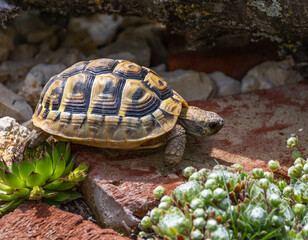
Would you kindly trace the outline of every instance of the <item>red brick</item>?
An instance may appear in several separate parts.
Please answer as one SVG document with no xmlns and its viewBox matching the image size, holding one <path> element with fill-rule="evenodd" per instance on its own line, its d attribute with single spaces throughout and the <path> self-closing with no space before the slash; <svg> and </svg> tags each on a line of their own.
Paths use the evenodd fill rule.
<svg viewBox="0 0 308 240">
<path fill-rule="evenodd" d="M 127 240 L 130 238 L 123 237 L 111 229 L 103 229 L 89 221 L 83 220 L 81 216 L 63 211 L 53 206 L 39 202 L 25 202 L 14 211 L 4 216 L 0 220 L 0 239 L 21 239 L 25 240 L 30 239 L 55 239 L 59 240 L 70 239 L 75 240 L 86 239 L 123 240 Z"/>
</svg>

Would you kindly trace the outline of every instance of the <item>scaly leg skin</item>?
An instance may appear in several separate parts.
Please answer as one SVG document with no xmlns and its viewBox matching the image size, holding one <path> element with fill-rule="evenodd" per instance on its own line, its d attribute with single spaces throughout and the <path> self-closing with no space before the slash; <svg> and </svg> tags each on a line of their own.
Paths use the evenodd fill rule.
<svg viewBox="0 0 308 240">
<path fill-rule="evenodd" d="M 181 125 L 177 124 L 174 128 L 169 134 L 168 137 L 168 141 L 165 149 L 164 156 L 166 162 L 171 165 L 176 166 L 181 160 L 183 156 L 185 148 L 186 140 L 186 136 L 184 128 Z"/>
</svg>

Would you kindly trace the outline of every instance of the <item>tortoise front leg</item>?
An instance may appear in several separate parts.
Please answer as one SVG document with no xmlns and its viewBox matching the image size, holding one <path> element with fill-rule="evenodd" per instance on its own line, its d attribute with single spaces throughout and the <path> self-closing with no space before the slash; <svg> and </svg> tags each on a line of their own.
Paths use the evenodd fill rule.
<svg viewBox="0 0 308 240">
<path fill-rule="evenodd" d="M 165 161 L 169 163 L 170 164 L 178 164 L 182 158 L 184 153 L 186 141 L 186 136 L 184 128 L 180 125 L 178 124 L 168 133 L 167 138 L 168 138 L 167 143 L 164 154 Z"/>
</svg>

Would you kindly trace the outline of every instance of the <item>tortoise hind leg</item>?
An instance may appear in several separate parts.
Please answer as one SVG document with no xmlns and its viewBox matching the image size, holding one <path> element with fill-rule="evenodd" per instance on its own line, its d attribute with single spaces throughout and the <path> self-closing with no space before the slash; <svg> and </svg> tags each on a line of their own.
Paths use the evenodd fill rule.
<svg viewBox="0 0 308 240">
<path fill-rule="evenodd" d="M 164 156 L 166 162 L 170 164 L 178 164 L 182 158 L 184 153 L 186 141 L 186 136 L 184 128 L 181 125 L 177 124 L 168 135 L 168 141 L 165 149 Z"/>
</svg>

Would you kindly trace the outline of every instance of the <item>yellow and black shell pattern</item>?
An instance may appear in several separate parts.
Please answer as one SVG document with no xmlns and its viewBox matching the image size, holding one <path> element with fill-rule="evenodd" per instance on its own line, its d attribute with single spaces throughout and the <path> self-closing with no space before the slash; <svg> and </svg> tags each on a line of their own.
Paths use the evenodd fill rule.
<svg viewBox="0 0 308 240">
<path fill-rule="evenodd" d="M 101 58 L 96 60 L 79 62 L 50 79 L 45 86 L 42 92 L 32 120 L 35 126 L 59 139 L 87 145 L 105 148 L 132 149 L 140 147 L 142 143 L 165 134 L 174 127 L 182 108 L 187 106 L 187 102 L 174 91 L 168 87 L 167 83 L 152 70 L 128 61 Z"/>
</svg>

